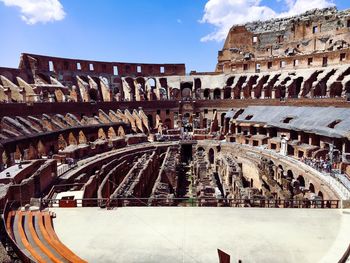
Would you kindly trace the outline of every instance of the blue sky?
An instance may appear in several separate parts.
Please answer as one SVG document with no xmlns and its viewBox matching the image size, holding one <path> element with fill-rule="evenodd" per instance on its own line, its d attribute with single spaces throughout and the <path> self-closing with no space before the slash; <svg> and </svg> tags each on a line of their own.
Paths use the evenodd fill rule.
<svg viewBox="0 0 350 263">
<path fill-rule="evenodd" d="M 24 52 L 71 58 L 112 61 L 156 63 L 186 63 L 188 73 L 192 70 L 203 71 L 214 71 L 217 57 L 217 51 L 223 47 L 223 36 L 227 30 L 227 26 L 239 21 L 237 13 L 242 11 L 244 22 L 255 17 L 248 17 L 252 9 L 257 7 L 259 14 L 258 18 L 264 19 L 279 13 L 296 10 L 298 1 L 314 1 L 323 4 L 335 3 L 339 9 L 350 8 L 349 0 L 262 0 L 211 0 L 205 9 L 208 0 L 0 0 L 0 34 L 2 38 L 0 52 L 0 66 L 18 67 L 20 53 Z M 23 14 L 30 18 L 30 13 L 34 4 L 41 1 L 48 5 L 55 2 L 61 4 L 65 15 L 51 19 L 52 21 L 46 22 L 47 17 L 39 17 L 45 13 L 45 9 L 38 9 L 35 19 L 40 19 L 30 21 L 20 18 Z M 225 20 L 221 20 L 229 10 L 231 17 Z M 244 6 L 236 6 L 236 1 L 243 2 Z M 28 6 L 22 6 L 23 2 L 28 2 Z M 288 2 L 295 6 L 288 6 Z"/>
</svg>

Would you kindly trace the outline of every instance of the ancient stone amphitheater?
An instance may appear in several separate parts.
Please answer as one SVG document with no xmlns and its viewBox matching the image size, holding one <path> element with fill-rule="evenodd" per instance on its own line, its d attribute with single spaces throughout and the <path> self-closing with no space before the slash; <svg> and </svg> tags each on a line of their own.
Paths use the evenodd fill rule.
<svg viewBox="0 0 350 263">
<path fill-rule="evenodd" d="M 186 72 L 185 64 L 150 64 L 89 61 L 22 53 L 18 69 L 0 68 L 0 209 L 2 213 L 1 240 L 10 260 L 16 262 L 201 262 L 276 262 L 347 262 L 350 252 L 350 112 L 350 10 L 340 12 L 333 8 L 311 11 L 296 17 L 232 26 L 223 48 L 219 53 L 216 72 Z"/>
</svg>

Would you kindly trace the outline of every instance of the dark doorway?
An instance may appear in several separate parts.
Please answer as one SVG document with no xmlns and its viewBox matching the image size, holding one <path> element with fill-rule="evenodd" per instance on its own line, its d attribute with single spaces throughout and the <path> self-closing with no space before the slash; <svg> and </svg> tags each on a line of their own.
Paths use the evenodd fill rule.
<svg viewBox="0 0 350 263">
<path fill-rule="evenodd" d="M 189 163 L 192 159 L 192 144 L 182 144 L 181 147 L 181 158 L 182 162 L 184 162 Z"/>
</svg>

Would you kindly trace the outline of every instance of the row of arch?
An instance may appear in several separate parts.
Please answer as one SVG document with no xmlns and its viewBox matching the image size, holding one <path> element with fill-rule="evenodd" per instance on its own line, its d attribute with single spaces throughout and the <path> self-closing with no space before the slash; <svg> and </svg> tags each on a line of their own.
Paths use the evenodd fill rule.
<svg viewBox="0 0 350 263">
<path fill-rule="evenodd" d="M 59 152 L 59 150 L 64 150 L 68 145 L 88 144 L 89 142 L 93 142 L 97 139 L 102 139 L 102 140 L 125 136 L 125 131 L 123 126 L 119 126 L 117 130 L 113 127 L 108 127 L 104 128 L 100 127 L 97 131 L 98 132 L 88 133 L 81 130 L 75 132 L 73 131 L 66 133 L 61 133 L 54 137 L 51 136 L 44 139 L 43 138 L 33 139 L 29 141 L 17 143 L 15 147 L 11 147 L 12 149 L 1 149 L 1 158 L 0 163 L 8 166 L 13 165 L 16 161 L 25 160 L 29 160 L 43 157 L 44 156 L 49 156 L 55 154 Z"/>
<path fill-rule="evenodd" d="M 280 163 L 277 167 L 275 164 L 271 159 L 269 163 L 269 164 L 276 167 L 277 168 L 276 173 L 277 171 L 277 174 L 273 174 L 273 176 L 276 180 L 281 179 L 281 177 L 287 178 L 291 180 L 292 184 L 292 187 L 301 187 L 305 189 L 308 189 L 310 193 L 312 193 L 323 199 L 324 198 L 324 194 L 321 189 L 317 189 L 314 183 L 309 178 L 305 179 L 304 175 L 299 174 L 296 177 L 292 169 L 287 169 L 285 172 L 285 169 Z M 215 160 L 215 154 L 220 151 L 220 145 L 218 149 L 213 150 L 215 149 L 213 147 L 209 148 L 207 152 L 208 160 L 210 164 L 214 164 Z M 198 146 L 197 151 L 204 151 L 204 147 L 199 147 Z M 275 171 L 272 172 L 275 173 Z"/>
</svg>

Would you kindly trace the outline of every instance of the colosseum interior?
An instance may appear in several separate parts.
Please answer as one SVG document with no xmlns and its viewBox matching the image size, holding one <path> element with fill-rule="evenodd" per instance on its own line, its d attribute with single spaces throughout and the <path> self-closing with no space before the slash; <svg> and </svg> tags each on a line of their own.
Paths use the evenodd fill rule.
<svg viewBox="0 0 350 263">
<path fill-rule="evenodd" d="M 307 12 L 299 16 L 238 25 L 231 28 L 223 47 L 218 53 L 218 60 L 215 72 L 186 72 L 185 64 L 148 64 L 92 61 L 54 57 L 23 53 L 18 68 L 0 68 L 0 209 L 3 214 L 1 231 L 2 243 L 13 262 L 119 262 L 218 262 L 218 248 L 221 262 L 231 256 L 231 262 L 345 262 L 349 256 L 350 198 L 350 10 L 338 11 L 335 7 Z M 160 239 L 147 230 L 147 225 L 165 239 Z M 180 234 L 187 228 L 187 242 Z"/>
</svg>

